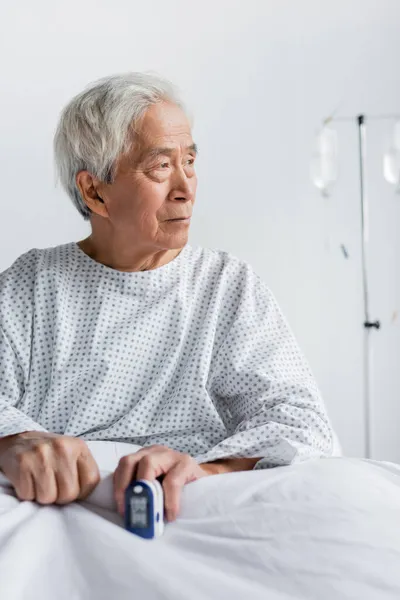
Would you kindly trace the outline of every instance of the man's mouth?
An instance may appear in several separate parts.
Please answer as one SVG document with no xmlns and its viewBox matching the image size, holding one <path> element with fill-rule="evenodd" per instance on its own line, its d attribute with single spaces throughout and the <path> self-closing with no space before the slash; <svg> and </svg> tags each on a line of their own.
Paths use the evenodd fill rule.
<svg viewBox="0 0 400 600">
<path fill-rule="evenodd" d="M 186 221 L 190 220 L 191 217 L 187 217 L 183 218 L 170 219 L 167 221 Z"/>
</svg>

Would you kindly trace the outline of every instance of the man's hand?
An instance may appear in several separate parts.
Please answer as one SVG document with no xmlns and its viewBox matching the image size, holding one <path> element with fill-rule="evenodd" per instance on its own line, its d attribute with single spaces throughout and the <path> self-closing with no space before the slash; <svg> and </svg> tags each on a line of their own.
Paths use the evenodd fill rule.
<svg viewBox="0 0 400 600">
<path fill-rule="evenodd" d="M 12 482 L 19 500 L 35 500 L 41 504 L 65 504 L 78 499 L 84 499 L 94 488 L 100 480 L 98 467 L 89 449 L 84 441 L 78 438 L 42 432 L 33 431 L 0 438 L 0 468 L 4 474 Z"/>
<path fill-rule="evenodd" d="M 133 479 L 143 479 L 152 481 L 161 475 L 165 475 L 162 484 L 164 492 L 164 497 L 167 520 L 171 521 L 175 520 L 179 512 L 182 488 L 187 484 L 212 473 L 201 466 L 191 457 L 163 446 L 149 446 L 135 453 L 122 457 L 114 474 L 114 490 L 117 507 L 122 516 L 124 512 L 124 498 L 125 490 Z"/>
</svg>

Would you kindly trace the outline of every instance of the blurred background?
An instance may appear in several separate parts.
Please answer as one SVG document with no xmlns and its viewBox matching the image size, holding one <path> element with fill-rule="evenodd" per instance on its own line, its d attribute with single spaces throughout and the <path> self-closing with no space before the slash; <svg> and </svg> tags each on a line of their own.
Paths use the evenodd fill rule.
<svg viewBox="0 0 400 600">
<path fill-rule="evenodd" d="M 153 70 L 169 78 L 179 86 L 195 117 L 194 137 L 200 148 L 198 167 L 199 187 L 189 243 L 228 250 L 251 264 L 273 290 L 314 371 L 345 454 L 353 457 L 365 455 L 365 407 L 363 361 L 363 307 L 358 140 L 355 115 L 400 114 L 400 2 L 396 0 L 219 0 L 186 1 L 76 0 L 61 2 L 22 0 L 0 6 L 0 48 L 2 81 L 0 103 L 1 210 L 0 215 L 0 272 L 29 248 L 54 246 L 88 236 L 89 228 L 55 182 L 52 154 L 52 138 L 61 108 L 90 81 L 109 74 L 133 70 Z M 394 123 L 390 119 L 368 121 L 367 185 L 370 210 L 368 255 L 371 314 L 382 322 L 381 330 L 371 332 L 372 354 L 371 385 L 372 422 L 371 457 L 400 463 L 400 197 L 383 177 L 382 157 L 389 144 Z M 331 123 L 338 135 L 338 179 L 327 198 L 310 181 L 310 162 L 315 137 L 323 119 L 334 113 L 338 116 L 354 116 L 354 120 Z"/>
</svg>

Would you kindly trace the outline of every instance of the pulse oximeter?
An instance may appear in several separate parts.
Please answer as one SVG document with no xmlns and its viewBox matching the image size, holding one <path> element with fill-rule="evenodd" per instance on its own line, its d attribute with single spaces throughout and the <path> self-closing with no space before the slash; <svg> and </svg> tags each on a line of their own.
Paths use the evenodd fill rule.
<svg viewBox="0 0 400 600">
<path fill-rule="evenodd" d="M 163 490 L 159 481 L 135 480 L 125 489 L 125 528 L 129 531 L 145 539 L 153 539 L 161 536 L 164 530 L 164 505 Z"/>
</svg>

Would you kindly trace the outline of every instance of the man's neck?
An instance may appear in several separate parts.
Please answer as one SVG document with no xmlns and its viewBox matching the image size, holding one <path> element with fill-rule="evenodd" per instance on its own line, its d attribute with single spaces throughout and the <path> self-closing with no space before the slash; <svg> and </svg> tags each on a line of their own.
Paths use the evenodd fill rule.
<svg viewBox="0 0 400 600">
<path fill-rule="evenodd" d="M 96 244 L 92 237 L 92 236 L 78 242 L 79 248 L 94 260 L 106 266 L 120 271 L 131 272 L 153 270 L 168 263 L 178 256 L 183 248 L 174 249 L 156 250 L 152 252 L 141 251 L 137 248 L 124 249 L 113 247 L 108 247 L 104 244 Z"/>
</svg>

